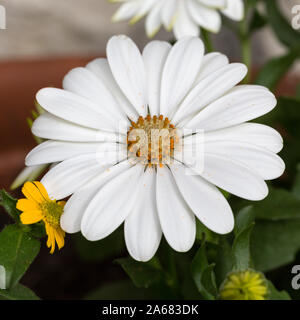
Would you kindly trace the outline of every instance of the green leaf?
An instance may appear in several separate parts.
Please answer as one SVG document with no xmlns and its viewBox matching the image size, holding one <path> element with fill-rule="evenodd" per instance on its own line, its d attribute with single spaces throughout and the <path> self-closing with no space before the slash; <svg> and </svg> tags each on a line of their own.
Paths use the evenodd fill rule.
<svg viewBox="0 0 300 320">
<path fill-rule="evenodd" d="M 17 199 L 15 199 L 11 196 L 3 189 L 4 190 L 0 190 L 0 204 L 11 217 L 18 223 L 20 222 L 20 217 L 19 219 L 20 213 L 20 211 L 16 209 Z"/>
<path fill-rule="evenodd" d="M 191 268 L 191 272 L 194 280 L 199 292 L 205 300 L 215 300 L 217 294 L 217 290 L 215 281 L 214 268 L 215 264 L 208 264 L 206 254 L 205 243 L 203 243 L 197 252 L 195 256 L 192 261 Z"/>
<path fill-rule="evenodd" d="M 74 236 L 75 245 L 78 253 L 83 260 L 88 261 L 101 261 L 122 256 L 125 250 L 123 231 L 124 230 L 118 229 L 105 239 L 99 241 L 93 242 L 87 240 L 79 233 Z"/>
<path fill-rule="evenodd" d="M 17 285 L 8 290 L 1 290 L 0 288 L 0 300 L 40 300 L 38 296 L 31 290 L 28 288 L 20 284 L 17 284 Z"/>
<path fill-rule="evenodd" d="M 155 258 L 154 258 L 148 262 L 140 262 L 136 261 L 130 257 L 126 258 L 123 258 L 115 260 L 118 264 L 120 264 L 123 269 L 128 275 L 136 286 L 140 288 L 147 288 L 163 280 L 163 273 Z"/>
<path fill-rule="evenodd" d="M 40 242 L 26 233 L 20 228 L 16 225 L 8 225 L 0 234 L 0 264 L 5 268 L 6 274 L 6 287 L 11 288 L 17 284 L 28 268 L 37 255 L 40 249 Z"/>
<path fill-rule="evenodd" d="M 227 274 L 232 271 L 233 265 L 233 260 L 232 249 L 229 243 L 225 237 L 223 235 L 223 238 L 220 238 L 220 240 L 217 253 L 215 271 L 217 284 L 219 287 L 221 284 L 225 279 Z"/>
<path fill-rule="evenodd" d="M 266 5 L 267 13 L 269 20 L 269 22 L 274 32 L 279 40 L 285 45 L 292 48 L 298 47 L 299 49 L 300 41 L 300 35 L 297 31 L 292 28 L 291 23 L 286 20 L 280 12 L 278 8 L 277 2 L 274 0 L 267 0 L 265 1 Z"/>
<path fill-rule="evenodd" d="M 275 220 L 282 220 L 287 219 L 300 218 L 300 199 L 293 194 L 293 193 L 283 189 L 274 189 L 270 188 L 268 197 L 261 201 L 256 203 L 252 206 L 256 219 Z"/>
<path fill-rule="evenodd" d="M 292 189 L 292 194 L 300 200 L 300 163 L 299 163 L 296 168 L 297 172 L 294 183 Z"/>
<path fill-rule="evenodd" d="M 250 225 L 239 233 L 237 235 L 234 241 L 232 250 L 234 259 L 234 269 L 239 270 L 244 270 L 249 268 L 250 266 L 251 261 L 250 248 L 250 238 L 252 230 L 254 226 L 254 223 L 251 223 Z"/>
<path fill-rule="evenodd" d="M 256 269 L 264 272 L 269 271 L 290 263 L 294 260 L 297 252 L 300 248 L 300 219 L 286 219 L 288 220 L 272 221 L 268 221 L 264 220 L 256 221 L 256 223 L 251 240 L 251 250 L 253 262 Z"/>
<path fill-rule="evenodd" d="M 242 209 L 237 215 L 236 219 L 236 223 L 234 233 L 235 231 L 235 237 L 232 248 L 233 262 L 235 270 L 244 270 L 249 268 L 251 263 L 250 246 L 250 238 L 251 234 L 254 224 L 254 218 L 255 216 L 252 210 L 251 205 Z"/>
<path fill-rule="evenodd" d="M 291 300 L 290 296 L 289 295 L 286 291 L 278 291 L 272 283 L 271 281 L 267 281 L 268 285 L 269 295 L 269 300 Z"/>
<path fill-rule="evenodd" d="M 197 219 L 196 220 L 196 239 L 201 241 L 201 240 L 205 239 L 206 242 L 215 243 L 213 244 L 218 244 L 219 239 L 218 235 L 210 230 Z"/>
<path fill-rule="evenodd" d="M 285 55 L 268 61 L 263 67 L 258 74 L 255 80 L 255 84 L 260 85 L 267 87 L 271 90 L 275 88 L 275 87 L 285 74 L 290 68 L 297 58 L 299 58 L 300 50 L 298 49 L 294 49 Z"/>
<path fill-rule="evenodd" d="M 138 288 L 129 280 L 123 280 L 116 283 L 109 283 L 103 285 L 99 288 L 86 295 L 85 300 L 140 300 L 151 299 L 156 298 L 149 289 Z"/>
<path fill-rule="evenodd" d="M 247 228 L 253 223 L 255 219 L 255 215 L 253 210 L 253 206 L 248 206 L 240 210 L 235 219 L 235 226 L 234 231 L 235 235 L 237 235 L 241 232 Z"/>
</svg>

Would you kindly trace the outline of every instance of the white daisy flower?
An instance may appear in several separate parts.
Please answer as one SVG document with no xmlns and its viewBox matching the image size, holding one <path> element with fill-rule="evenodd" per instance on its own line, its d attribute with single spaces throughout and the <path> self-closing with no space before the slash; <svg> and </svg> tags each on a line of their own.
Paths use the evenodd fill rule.
<svg viewBox="0 0 300 320">
<path fill-rule="evenodd" d="M 147 36 L 152 38 L 158 31 L 162 25 L 169 31 L 173 30 L 176 38 L 179 39 L 185 36 L 199 36 L 200 30 L 199 26 L 211 32 L 218 33 L 221 27 L 221 17 L 219 11 L 232 20 L 241 21 L 244 16 L 244 7 L 243 0 L 155 0 L 109 0 L 112 2 L 120 2 L 122 4 L 113 17 L 113 21 L 122 21 L 130 19 L 130 23 L 133 24 L 145 16 L 147 16 L 145 24 Z"/>
<path fill-rule="evenodd" d="M 32 127 L 33 134 L 48 140 L 31 151 L 26 158 L 26 165 L 31 166 L 54 162 L 60 162 L 45 175 L 41 181 L 52 198 L 58 200 L 71 196 L 66 205 L 61 221 L 62 228 L 69 233 L 81 231 L 86 238 L 93 241 L 103 239 L 124 223 L 126 245 L 132 257 L 140 261 L 148 261 L 155 253 L 163 235 L 174 250 L 184 252 L 191 248 L 195 240 L 196 218 L 215 233 L 224 234 L 231 232 L 234 225 L 232 210 L 219 188 L 248 200 L 261 200 L 267 196 L 268 190 L 265 181 L 279 177 L 284 172 L 284 163 L 277 154 L 282 148 L 283 142 L 278 132 L 268 126 L 247 122 L 272 110 L 276 104 L 275 96 L 265 87 L 250 85 L 237 85 L 245 76 L 248 70 L 244 64 L 230 63 L 225 55 L 216 52 L 204 55 L 203 43 L 200 38 L 190 37 L 179 40 L 173 47 L 168 42 L 154 41 L 149 43 L 141 53 L 131 39 L 125 36 L 113 36 L 107 44 L 107 59 L 96 59 L 83 68 L 72 69 L 65 77 L 63 83 L 64 90 L 53 88 L 44 88 L 37 93 L 37 101 L 47 111 L 36 120 Z M 173 133 L 177 129 L 199 129 L 204 132 L 203 171 L 189 162 L 182 162 L 174 145 L 183 140 L 183 152 L 188 151 L 194 146 L 194 135 L 173 139 L 169 149 L 173 160 L 167 165 L 162 163 L 163 151 L 159 151 L 159 166 L 150 157 L 143 162 L 138 151 L 134 156 L 135 164 L 127 156 L 127 150 L 134 144 L 126 137 L 135 128 L 145 129 L 146 133 L 158 127 L 166 129 Z M 117 132 L 120 119 L 126 126 L 124 135 Z M 194 174 L 187 175 L 187 166 Z M 140 140 L 142 150 L 144 141 Z"/>
</svg>

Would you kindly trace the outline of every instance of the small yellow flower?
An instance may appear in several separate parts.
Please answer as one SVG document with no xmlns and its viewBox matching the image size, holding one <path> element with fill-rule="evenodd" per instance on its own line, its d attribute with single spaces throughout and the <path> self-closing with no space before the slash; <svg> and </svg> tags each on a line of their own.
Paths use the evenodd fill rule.
<svg viewBox="0 0 300 320">
<path fill-rule="evenodd" d="M 64 201 L 51 200 L 44 186 L 38 180 L 33 182 L 26 182 L 22 188 L 22 192 L 26 198 L 18 200 L 16 208 L 23 212 L 20 216 L 21 221 L 24 225 L 37 223 L 43 221 L 45 225 L 45 229 L 48 236 L 47 246 L 50 248 L 51 247 L 50 253 L 53 254 L 55 247 L 56 242 L 59 249 L 60 249 L 64 246 L 64 242 L 65 232 L 61 229 L 60 224 L 60 220 L 63 210 L 65 203 Z"/>
<path fill-rule="evenodd" d="M 266 280 L 263 274 L 259 272 L 250 269 L 243 271 L 233 272 L 229 274 L 223 283 L 220 290 L 220 298 L 223 300 L 266 300 L 268 293 L 268 288 Z"/>
</svg>

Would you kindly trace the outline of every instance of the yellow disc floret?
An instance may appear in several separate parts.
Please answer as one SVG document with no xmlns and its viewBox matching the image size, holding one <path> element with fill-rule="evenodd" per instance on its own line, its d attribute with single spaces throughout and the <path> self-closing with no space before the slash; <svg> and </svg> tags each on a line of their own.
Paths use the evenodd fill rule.
<svg viewBox="0 0 300 320">
<path fill-rule="evenodd" d="M 268 288 L 266 280 L 263 274 L 254 270 L 248 269 L 249 270 L 233 272 L 228 275 L 222 285 L 220 291 L 220 298 L 223 300 L 266 300 L 268 295 Z"/>
<path fill-rule="evenodd" d="M 131 126 L 127 134 L 127 141 L 129 156 L 137 159 L 145 165 L 152 166 L 168 164 L 172 158 L 176 146 L 179 140 L 175 127 L 171 124 L 169 119 L 162 116 L 152 116 L 149 115 L 144 118 L 140 116 L 136 122 L 131 121 Z"/>
<path fill-rule="evenodd" d="M 48 236 L 47 246 L 51 248 L 50 253 L 54 253 L 56 242 L 59 249 L 60 249 L 64 246 L 64 242 L 65 232 L 61 229 L 60 224 L 60 219 L 64 208 L 65 202 L 61 201 L 51 200 L 44 186 L 38 181 L 32 182 L 26 182 L 23 187 L 22 191 L 26 198 L 18 200 L 16 208 L 21 211 L 20 219 L 23 224 L 33 224 L 38 222 L 43 221 L 45 225 L 45 229 Z"/>
</svg>

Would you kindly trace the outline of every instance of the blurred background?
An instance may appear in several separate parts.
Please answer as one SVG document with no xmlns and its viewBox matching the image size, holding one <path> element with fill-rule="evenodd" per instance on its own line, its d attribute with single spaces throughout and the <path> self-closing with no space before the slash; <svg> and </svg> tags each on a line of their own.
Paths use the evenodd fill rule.
<svg viewBox="0 0 300 320">
<path fill-rule="evenodd" d="M 27 124 L 26 120 L 34 106 L 35 93 L 42 87 L 51 86 L 60 87 L 64 74 L 72 68 L 83 65 L 94 57 L 105 55 L 106 43 L 111 36 L 117 34 L 127 34 L 142 48 L 148 41 L 145 32 L 143 20 L 133 26 L 123 23 L 111 24 L 111 17 L 120 5 L 110 3 L 105 0 L 0 0 L 0 4 L 6 8 L 7 30 L 0 30 L 0 134 L 1 138 L 0 159 L 0 188 L 8 188 L 18 173 L 24 166 L 24 157 L 35 144 Z M 113 280 L 128 279 L 120 268 L 112 264 L 106 248 L 113 243 L 121 243 L 120 247 L 116 246 L 112 252 L 118 256 L 126 255 L 122 232 L 118 232 L 113 235 L 114 238 L 100 244 L 90 246 L 78 234 L 70 242 L 68 237 L 63 251 L 55 254 L 56 258 L 52 257 L 45 246 L 22 281 L 31 288 L 42 298 L 63 299 L 83 297 L 88 290 L 105 285 L 107 279 Z M 254 74 L 269 58 L 283 55 L 287 51 L 276 38 L 268 26 L 254 33 L 252 40 L 253 70 Z M 235 36 L 225 26 L 219 34 L 213 37 L 215 49 L 228 55 L 231 61 L 240 61 L 239 45 Z M 300 63 L 294 65 L 277 90 L 277 94 L 292 94 L 300 78 Z M 292 18 L 291 8 L 295 5 L 300 4 L 300 0 L 279 0 L 281 11 L 291 22 Z M 162 30 L 157 34 L 156 39 L 173 40 L 172 34 Z M 0 210 L 0 231 L 8 219 Z M 79 250 L 84 259 L 78 259 L 75 250 Z M 120 291 L 121 287 L 111 289 L 111 298 L 116 290 Z M 20 197 L 20 191 L 13 191 L 13 196 Z M 124 299 L 130 294 L 126 288 Z M 96 297 L 101 299 L 101 292 L 98 292 Z M 98 256 L 100 262 L 94 262 Z M 105 298 L 109 298 L 109 290 Z"/>
<path fill-rule="evenodd" d="M 0 59 L 5 60 L 73 55 L 99 55 L 104 54 L 107 40 L 114 34 L 126 34 L 133 38 L 141 49 L 148 41 L 145 33 L 143 20 L 131 27 L 126 23 L 111 23 L 111 17 L 118 7 L 118 3 L 113 4 L 106 0 L 25 0 L 1 0 L 0 4 L 5 5 L 7 12 L 7 30 L 0 32 Z M 285 50 L 274 36 L 268 27 L 256 33 L 253 39 L 253 57 L 255 65 L 260 65 L 270 57 L 281 55 Z M 235 61 L 240 57 L 236 41 L 229 30 L 222 28 L 222 32 L 215 36 L 215 45 L 217 49 L 227 54 Z M 279 0 L 280 6 L 285 16 L 292 20 L 292 7 L 300 3 L 300 0 Z M 172 39 L 172 34 L 162 30 L 155 38 L 168 40 Z"/>
</svg>

